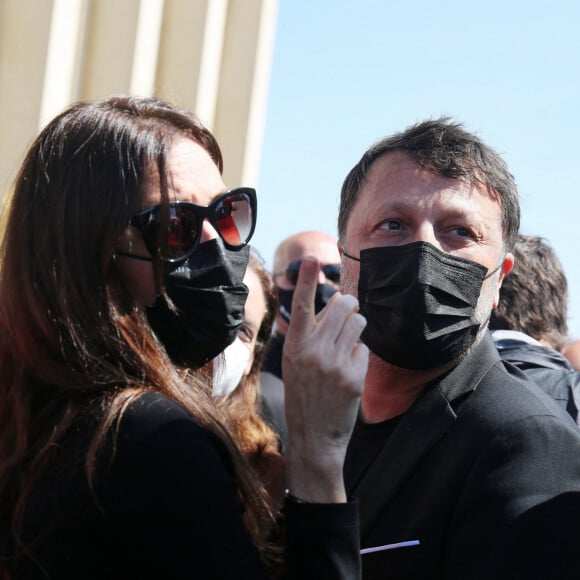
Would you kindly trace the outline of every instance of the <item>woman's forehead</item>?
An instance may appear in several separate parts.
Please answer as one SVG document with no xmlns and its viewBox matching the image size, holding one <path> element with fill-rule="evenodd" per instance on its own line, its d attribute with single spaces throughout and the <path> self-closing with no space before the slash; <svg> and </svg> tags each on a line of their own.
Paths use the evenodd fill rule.
<svg viewBox="0 0 580 580">
<path fill-rule="evenodd" d="M 193 140 L 185 138 L 178 138 L 170 149 L 166 163 L 168 193 L 171 200 L 185 201 L 201 205 L 208 205 L 216 197 L 224 192 L 226 188 L 221 175 L 217 166 L 205 149 Z M 146 177 L 143 187 L 143 206 L 147 207 L 159 203 L 161 199 L 160 179 L 157 164 L 152 164 L 150 170 L 146 173 Z"/>
</svg>

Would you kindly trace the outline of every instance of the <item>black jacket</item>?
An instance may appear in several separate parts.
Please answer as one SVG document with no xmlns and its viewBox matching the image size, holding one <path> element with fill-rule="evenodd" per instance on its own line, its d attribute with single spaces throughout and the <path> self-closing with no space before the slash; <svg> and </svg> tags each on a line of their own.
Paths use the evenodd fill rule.
<svg viewBox="0 0 580 580">
<path fill-rule="evenodd" d="M 82 426 L 66 440 L 30 496 L 24 518 L 22 535 L 26 549 L 13 563 L 11 579 L 110 580 L 242 579 L 265 580 L 267 575 L 243 521 L 244 507 L 237 493 L 230 455 L 221 440 L 199 424 L 180 406 L 162 395 L 149 393 L 130 405 L 120 424 L 114 450 L 97 476 L 92 491 L 87 484 L 83 463 L 88 440 Z M 357 509 L 354 504 L 291 504 L 286 505 L 287 578 L 326 578 L 349 579 L 358 577 L 359 555 Z"/>
<path fill-rule="evenodd" d="M 580 372 L 574 370 L 570 363 L 562 354 L 555 350 L 535 342 L 530 341 L 530 337 L 522 333 L 513 331 L 496 331 L 491 333 L 502 360 L 516 367 L 532 380 L 570 414 L 576 423 L 580 427 Z M 505 366 L 511 371 L 509 365 Z"/>
<path fill-rule="evenodd" d="M 345 473 L 348 494 L 359 498 L 361 514 L 361 548 L 368 548 L 418 540 L 418 545 L 398 549 L 378 551 L 363 555 L 363 576 L 364 580 L 397 578 L 418 579 L 497 580 L 501 579 L 554 580 L 578 578 L 578 539 L 580 535 L 580 431 L 555 402 L 531 382 L 520 381 L 507 372 L 490 337 L 485 337 L 472 353 L 447 374 L 429 384 L 407 412 L 403 414 L 362 478 L 353 477 L 350 468 L 357 458 L 347 454 Z"/>
</svg>

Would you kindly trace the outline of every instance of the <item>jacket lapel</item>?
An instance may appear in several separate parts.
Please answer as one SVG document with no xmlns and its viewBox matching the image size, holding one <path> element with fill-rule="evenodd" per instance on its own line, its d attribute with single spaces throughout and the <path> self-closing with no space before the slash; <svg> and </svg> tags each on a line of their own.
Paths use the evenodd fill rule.
<svg viewBox="0 0 580 580">
<path fill-rule="evenodd" d="M 363 537 L 397 491 L 412 473 L 423 456 L 434 446 L 457 419 L 457 402 L 465 400 L 465 395 L 474 390 L 492 365 L 499 361 L 499 355 L 487 335 L 471 354 L 442 379 L 432 382 L 404 415 L 373 464 L 354 489 L 348 490 L 349 494 L 360 498 L 360 516 L 361 536 Z M 473 359 L 476 351 L 478 355 L 477 365 Z"/>
<path fill-rule="evenodd" d="M 441 394 L 438 388 L 434 387 L 431 391 L 420 398 L 404 416 L 373 464 L 361 480 L 358 487 L 350 492 L 360 498 L 360 517 L 361 535 L 364 536 L 376 517 L 382 512 L 384 507 L 410 475 L 421 458 L 440 438 L 444 434 L 455 419 L 455 414 Z"/>
</svg>

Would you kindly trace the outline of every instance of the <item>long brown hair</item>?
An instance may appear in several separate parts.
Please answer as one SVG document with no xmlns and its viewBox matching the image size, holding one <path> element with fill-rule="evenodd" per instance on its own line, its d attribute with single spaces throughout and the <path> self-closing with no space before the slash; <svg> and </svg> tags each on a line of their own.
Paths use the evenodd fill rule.
<svg viewBox="0 0 580 580">
<path fill-rule="evenodd" d="M 169 152 L 174 139 L 186 136 L 202 146 L 222 171 L 222 155 L 215 139 L 194 116 L 157 99 L 114 97 L 99 102 L 76 104 L 55 118 L 40 134 L 27 154 L 5 208 L 0 249 L 0 516 L 16 534 L 27 496 L 50 459 L 52 450 L 75 422 L 89 418 L 95 424 L 94 436 L 86 455 L 85 470 L 90 484 L 98 451 L 105 436 L 117 424 L 128 404 L 150 389 L 159 392 L 184 406 L 198 422 L 219 434 L 228 446 L 234 461 L 240 494 L 246 505 L 246 524 L 255 539 L 259 538 L 259 519 L 264 513 L 264 501 L 246 463 L 217 414 L 199 377 L 191 376 L 186 385 L 148 325 L 142 308 L 131 302 L 121 284 L 114 257 L 116 243 L 133 213 L 139 209 L 142 185 L 152 166 L 160 172 L 162 205 L 168 202 L 166 166 Z"/>
</svg>

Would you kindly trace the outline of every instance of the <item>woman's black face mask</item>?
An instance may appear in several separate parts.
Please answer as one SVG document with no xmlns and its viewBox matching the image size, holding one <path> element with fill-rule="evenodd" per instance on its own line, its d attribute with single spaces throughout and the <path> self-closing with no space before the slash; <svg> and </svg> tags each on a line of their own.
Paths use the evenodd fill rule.
<svg viewBox="0 0 580 580">
<path fill-rule="evenodd" d="M 425 369 L 434 368 L 460 360 L 474 343 L 481 325 L 476 316 L 476 308 L 484 279 L 493 273 L 488 274 L 487 268 L 478 263 L 442 252 L 428 242 L 417 242 L 406 245 L 370 248 L 360 252 L 360 274 L 358 286 L 358 295 L 361 313 L 367 318 L 367 325 L 362 335 L 362 340 L 376 355 L 395 366 L 411 369 Z M 357 259 L 345 253 L 348 258 Z"/>
<path fill-rule="evenodd" d="M 186 261 L 178 264 L 164 263 L 163 283 L 167 295 L 173 304 L 172 309 L 163 296 L 158 296 L 155 304 L 147 309 L 148 320 L 154 332 L 175 364 L 191 368 L 199 368 L 211 360 L 233 342 L 244 320 L 244 310 L 248 289 L 243 280 L 249 257 L 249 245 L 236 250 L 227 249 L 221 239 L 214 239 L 199 245 Z"/>
</svg>

